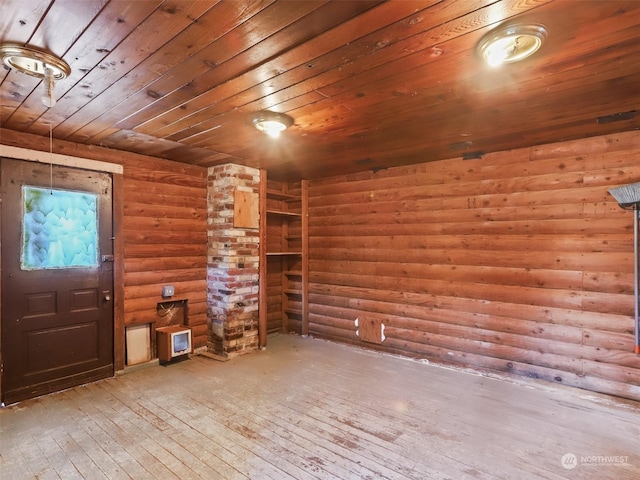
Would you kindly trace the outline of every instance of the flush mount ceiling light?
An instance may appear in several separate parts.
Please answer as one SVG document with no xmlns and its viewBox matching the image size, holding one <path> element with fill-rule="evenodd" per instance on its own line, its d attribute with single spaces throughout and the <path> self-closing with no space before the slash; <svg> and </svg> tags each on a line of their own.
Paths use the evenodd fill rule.
<svg viewBox="0 0 640 480">
<path fill-rule="evenodd" d="M 22 73 L 44 80 L 45 88 L 45 94 L 42 98 L 44 105 L 48 107 L 54 106 L 56 101 L 53 93 L 54 81 L 66 78 L 71 72 L 70 66 L 62 59 L 42 49 L 14 44 L 8 43 L 6 44 L 0 44 L 0 55 L 5 65 Z"/>
<path fill-rule="evenodd" d="M 253 117 L 253 125 L 259 130 L 275 138 L 279 136 L 281 132 L 285 130 L 293 124 L 293 119 L 287 115 L 282 113 L 267 111 L 262 111 L 256 113 Z"/>
<path fill-rule="evenodd" d="M 495 29 L 487 33 L 479 42 L 477 46 L 477 52 L 479 56 L 491 66 L 497 66 L 506 63 L 516 62 L 524 59 L 535 53 L 542 45 L 546 39 L 547 35 L 547 30 L 545 26 L 537 24 L 514 24 Z"/>
</svg>

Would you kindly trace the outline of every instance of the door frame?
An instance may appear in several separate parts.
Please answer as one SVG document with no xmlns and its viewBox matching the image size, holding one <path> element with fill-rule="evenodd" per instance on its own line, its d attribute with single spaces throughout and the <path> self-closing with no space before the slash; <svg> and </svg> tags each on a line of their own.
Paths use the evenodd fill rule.
<svg viewBox="0 0 640 480">
<path fill-rule="evenodd" d="M 124 212 L 123 197 L 123 181 L 124 167 L 119 164 L 93 160 L 84 158 L 58 154 L 0 144 L 0 157 L 11 159 L 43 163 L 112 174 L 112 216 L 114 241 L 113 246 L 114 261 L 113 268 L 113 287 L 114 309 L 113 316 L 114 336 L 113 349 L 115 373 L 124 370 L 125 364 L 125 337 L 124 314 L 124 243 L 121 229 Z M 2 322 L 1 314 L 2 298 L 2 284 L 0 280 L 0 322 Z M 0 341 L 0 365 L 3 361 Z M 2 392 L 2 379 L 0 374 L 0 392 Z M 0 194 L 0 209 L 4 207 Z M 2 268 L 0 257 L 0 269 Z M 2 227 L 0 222 L 0 232 Z"/>
</svg>

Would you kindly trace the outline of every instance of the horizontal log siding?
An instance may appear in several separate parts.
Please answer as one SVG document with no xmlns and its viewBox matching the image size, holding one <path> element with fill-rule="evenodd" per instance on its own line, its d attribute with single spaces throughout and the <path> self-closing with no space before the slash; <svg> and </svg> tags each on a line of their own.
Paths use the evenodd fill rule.
<svg viewBox="0 0 640 480">
<path fill-rule="evenodd" d="M 205 346 L 207 342 L 207 325 L 206 270 L 207 240 L 206 169 L 147 157 L 130 164 L 124 163 L 124 213 L 122 229 L 124 243 L 125 325 L 158 322 L 157 303 L 169 300 L 188 300 L 188 323 L 192 328 L 194 348 Z M 170 299 L 162 299 L 161 294 L 162 285 L 174 285 L 176 294 Z"/>
<path fill-rule="evenodd" d="M 166 301 L 161 296 L 162 285 L 170 284 L 175 286 L 175 300 L 188 300 L 188 324 L 193 327 L 194 347 L 206 346 L 207 337 L 206 314 L 206 233 L 207 215 L 206 168 L 193 166 L 140 155 L 97 147 L 90 147 L 70 142 L 54 140 L 54 152 L 123 165 L 122 188 L 123 222 L 118 227 L 124 240 L 124 326 L 158 321 L 156 309 L 158 302 Z M 49 151 L 49 139 L 3 129 L 0 136 L 2 143 L 36 150 Z M 122 368 L 121 359 L 116 359 L 117 365 Z"/>
<path fill-rule="evenodd" d="M 640 181 L 640 132 L 631 132 L 487 155 L 477 160 L 454 159 L 319 180 L 309 181 L 310 333 L 317 336 L 464 367 L 498 370 L 640 400 L 640 358 L 634 355 L 633 252 L 633 214 L 621 209 L 607 191 L 612 186 Z M 380 345 L 361 342 L 355 334 L 354 318 L 379 318 L 385 325 L 386 340 Z"/>
</svg>

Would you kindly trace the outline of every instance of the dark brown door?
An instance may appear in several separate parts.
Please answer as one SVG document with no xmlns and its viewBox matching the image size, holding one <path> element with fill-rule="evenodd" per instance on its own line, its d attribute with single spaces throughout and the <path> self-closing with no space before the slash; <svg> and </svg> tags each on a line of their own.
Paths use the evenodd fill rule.
<svg viewBox="0 0 640 480">
<path fill-rule="evenodd" d="M 69 168 L 1 158 L 0 165 L 2 204 L 2 278 L 2 296 L 1 339 L 3 368 L 2 375 L 2 400 L 7 404 L 113 375 L 113 300 L 112 191 L 110 175 Z"/>
</svg>

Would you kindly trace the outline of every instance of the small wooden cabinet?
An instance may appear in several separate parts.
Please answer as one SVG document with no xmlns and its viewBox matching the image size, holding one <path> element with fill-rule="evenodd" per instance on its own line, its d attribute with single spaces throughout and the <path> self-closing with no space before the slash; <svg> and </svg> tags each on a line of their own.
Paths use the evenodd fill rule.
<svg viewBox="0 0 640 480">
<path fill-rule="evenodd" d="M 266 172 L 262 171 L 261 184 L 260 217 L 260 347 L 266 347 L 266 337 L 269 333 L 284 332 L 294 332 L 305 335 L 308 331 L 308 199 L 306 179 L 292 184 L 270 181 L 266 177 Z"/>
</svg>

